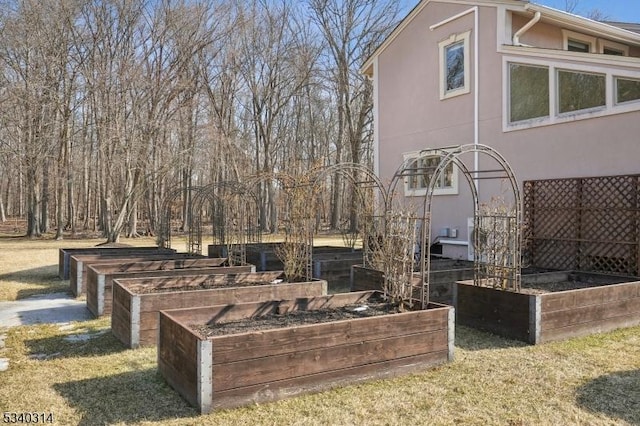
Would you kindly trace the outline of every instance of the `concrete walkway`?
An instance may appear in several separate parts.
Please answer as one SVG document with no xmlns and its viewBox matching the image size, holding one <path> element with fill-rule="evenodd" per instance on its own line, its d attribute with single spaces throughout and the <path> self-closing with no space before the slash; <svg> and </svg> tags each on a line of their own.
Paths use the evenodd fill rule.
<svg viewBox="0 0 640 426">
<path fill-rule="evenodd" d="M 28 298 L 15 301 L 8 301 L 0 302 L 0 328 L 41 323 L 67 323 L 71 321 L 81 321 L 93 318 L 86 307 L 86 302 L 77 300 L 65 293 L 53 293 L 51 294 L 39 295 Z"/>
</svg>

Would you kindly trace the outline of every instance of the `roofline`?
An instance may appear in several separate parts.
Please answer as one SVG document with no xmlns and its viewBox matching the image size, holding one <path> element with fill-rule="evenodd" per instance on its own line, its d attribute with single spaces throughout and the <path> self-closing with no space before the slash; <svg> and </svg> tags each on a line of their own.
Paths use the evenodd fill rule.
<svg viewBox="0 0 640 426">
<path fill-rule="evenodd" d="M 545 6 L 532 3 L 526 0 L 421 0 L 394 29 L 374 52 L 369 56 L 360 69 L 361 74 L 372 77 L 373 73 L 373 63 L 376 57 L 380 55 L 429 3 L 433 2 L 440 3 L 449 3 L 465 5 L 490 6 L 506 5 L 515 7 L 525 12 L 540 12 L 544 20 L 565 24 L 576 27 L 583 31 L 588 30 L 616 41 L 640 45 L 640 34 L 606 23 L 600 22 Z"/>
<path fill-rule="evenodd" d="M 371 77 L 373 72 L 373 62 L 375 58 L 381 54 L 427 5 L 432 2 L 441 3 L 447 3 L 476 6 L 491 6 L 506 5 L 522 7 L 525 0 L 438 0 L 421 0 L 394 29 L 374 52 L 369 56 L 360 69 L 360 73 Z"/>
<path fill-rule="evenodd" d="M 573 25 L 579 27 L 583 31 L 586 29 L 590 30 L 613 40 L 640 45 L 640 34 L 607 23 L 596 21 L 591 19 L 565 12 L 549 7 L 533 3 L 528 3 L 524 5 L 524 10 L 535 12 L 541 12 L 543 20 Z"/>
</svg>

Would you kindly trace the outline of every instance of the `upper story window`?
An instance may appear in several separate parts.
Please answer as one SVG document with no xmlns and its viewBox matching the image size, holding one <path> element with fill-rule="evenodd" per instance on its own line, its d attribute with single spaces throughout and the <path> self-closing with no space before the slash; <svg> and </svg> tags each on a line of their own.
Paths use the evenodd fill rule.
<svg viewBox="0 0 640 426">
<path fill-rule="evenodd" d="M 425 196 L 429 183 L 439 164 L 442 157 L 434 153 L 420 151 L 404 154 L 405 160 L 411 160 L 405 174 L 405 196 Z M 448 164 L 443 173 L 441 173 L 435 185 L 434 195 L 452 195 L 458 193 L 458 187 L 457 168 L 453 162 Z"/>
<path fill-rule="evenodd" d="M 563 42 L 564 50 L 577 52 L 590 53 L 596 53 L 596 49 L 597 39 L 594 37 L 579 33 L 567 30 L 562 30 L 563 38 Z"/>
<path fill-rule="evenodd" d="M 629 56 L 629 46 L 619 43 L 567 30 L 562 30 L 564 50 L 576 52 L 605 54 L 623 56 Z"/>
<path fill-rule="evenodd" d="M 588 64 L 557 63 L 541 60 L 515 58 L 505 58 L 504 66 L 505 78 L 504 84 L 503 131 L 510 131 L 595 117 L 604 116 L 640 110 L 640 77 L 637 71 L 619 69 L 615 71 L 605 66 L 595 66 Z"/>
<path fill-rule="evenodd" d="M 558 113 L 565 113 L 606 106 L 606 89 L 605 74 L 600 74 L 579 72 L 564 70 L 557 70 L 558 97 Z"/>
<path fill-rule="evenodd" d="M 509 63 L 509 100 L 510 122 L 515 122 L 545 117 L 548 117 L 550 113 L 549 104 L 549 68 L 542 66 L 536 66 L 514 63 Z"/>
<path fill-rule="evenodd" d="M 440 100 L 445 99 L 470 92 L 470 72 L 469 45 L 470 31 L 460 34 L 455 34 L 439 43 L 440 69 Z"/>
<path fill-rule="evenodd" d="M 616 98 L 615 103 L 618 104 L 636 101 L 640 101 L 640 79 L 632 79 L 619 77 L 615 77 L 615 82 Z"/>
</svg>

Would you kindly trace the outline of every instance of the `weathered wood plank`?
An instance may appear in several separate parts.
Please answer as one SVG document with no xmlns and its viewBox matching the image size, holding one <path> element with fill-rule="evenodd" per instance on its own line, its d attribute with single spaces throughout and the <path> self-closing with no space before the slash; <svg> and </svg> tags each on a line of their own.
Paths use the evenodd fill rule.
<svg viewBox="0 0 640 426">
<path fill-rule="evenodd" d="M 595 333 L 601 333 L 611 331 L 616 329 L 636 326 L 640 325 L 640 312 L 634 312 L 624 315 L 614 316 L 600 320 L 576 324 L 572 324 L 567 326 L 550 329 L 543 329 L 541 333 L 541 342 L 548 342 L 583 336 Z M 640 301 L 635 302 L 640 304 Z"/>
<path fill-rule="evenodd" d="M 574 307 L 586 306 L 600 304 L 609 301 L 621 300 L 628 298 L 640 297 L 640 282 L 631 282 L 628 283 L 604 285 L 600 287 L 588 288 L 551 293 L 541 295 L 542 299 L 542 307 L 543 311 L 548 312 L 563 310 Z"/>
<path fill-rule="evenodd" d="M 448 344 L 446 333 L 436 331 L 411 335 L 395 336 L 384 337 L 379 339 L 359 341 L 344 345 L 334 346 L 306 351 L 290 346 L 288 353 L 261 358 L 218 364 L 214 355 L 213 379 L 217 390 L 222 391 L 235 388 L 267 383 L 308 375 L 391 360 L 447 350 Z"/>
<path fill-rule="evenodd" d="M 380 335 L 392 335 L 396 336 L 409 335 L 440 330 L 447 328 L 447 315 L 448 309 L 444 308 L 439 315 L 431 310 L 411 313 L 397 314 L 368 318 L 364 318 L 342 321 L 272 330 L 268 333 L 246 333 L 213 338 L 214 364 L 223 363 L 284 354 L 293 347 L 297 350 L 312 350 L 348 344 L 369 340 L 373 340 Z"/>
<path fill-rule="evenodd" d="M 70 258 L 74 255 L 96 253 L 106 255 L 125 251 L 134 252 L 148 252 L 171 253 L 175 253 L 176 249 L 162 248 L 156 246 L 124 247 L 101 247 L 78 248 L 63 248 L 59 249 L 59 278 L 64 279 L 69 279 Z"/>
<path fill-rule="evenodd" d="M 212 409 L 233 408 L 254 403 L 262 403 L 304 394 L 323 391 L 340 386 L 355 384 L 376 379 L 389 378 L 421 371 L 429 367 L 447 362 L 447 351 L 441 351 L 404 358 L 391 360 L 338 370 L 334 370 L 306 376 L 291 378 L 267 384 L 263 384 L 221 391 L 217 390 L 214 385 Z"/>
<path fill-rule="evenodd" d="M 160 320 L 162 327 L 159 334 L 158 357 L 158 368 L 160 372 L 170 385 L 175 389 L 189 402 L 194 405 L 198 406 L 198 391 L 197 387 L 199 370 L 198 366 L 197 337 L 187 329 L 183 327 L 166 316 L 161 315 Z"/>
<path fill-rule="evenodd" d="M 92 265 L 119 263 L 131 263 L 151 260 L 180 259 L 200 259 L 195 255 L 187 253 L 163 252 L 154 252 L 149 250 L 141 253 L 125 251 L 101 254 L 89 254 L 73 255 L 70 259 L 70 272 L 69 276 L 70 284 L 70 288 L 75 297 L 85 293 L 85 278 L 87 271 L 87 266 Z"/>
<path fill-rule="evenodd" d="M 174 276 L 189 275 L 205 275 L 224 274 L 244 272 L 251 272 L 254 266 L 212 267 L 202 267 L 167 270 L 112 272 L 104 274 L 100 272 L 102 265 L 94 267 L 89 265 L 87 273 L 87 306 L 91 306 L 95 310 L 89 309 L 94 316 L 99 316 L 111 314 L 112 285 L 114 279 L 124 278 Z M 100 285 L 103 279 L 105 285 Z"/>
<path fill-rule="evenodd" d="M 640 314 L 640 298 L 637 297 L 632 299 L 615 300 L 610 302 L 587 306 L 582 306 L 561 311 L 542 312 L 541 322 L 543 330 L 563 327 L 575 324 L 594 322 L 618 316 L 624 316 L 632 314 Z"/>
</svg>

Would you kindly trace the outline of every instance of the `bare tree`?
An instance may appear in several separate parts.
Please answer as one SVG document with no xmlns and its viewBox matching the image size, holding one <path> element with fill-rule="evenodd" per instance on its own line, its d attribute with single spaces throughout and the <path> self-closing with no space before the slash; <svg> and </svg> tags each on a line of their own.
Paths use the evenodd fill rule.
<svg viewBox="0 0 640 426">
<path fill-rule="evenodd" d="M 366 128 L 371 125 L 372 89 L 370 82 L 358 72 L 360 66 L 393 28 L 398 20 L 399 7 L 397 2 L 381 0 L 309 0 L 309 6 L 313 16 L 327 44 L 326 59 L 330 77 L 329 87 L 334 91 L 337 107 L 338 138 L 335 142 L 336 163 L 343 161 L 343 149 L 348 150 L 349 160 L 355 163 L 361 163 L 363 148 L 371 142 Z M 331 222 L 332 228 L 337 228 L 340 221 L 342 199 L 340 176 L 336 174 L 334 181 Z M 352 227 L 356 226 L 355 209 L 350 205 Z"/>
</svg>

